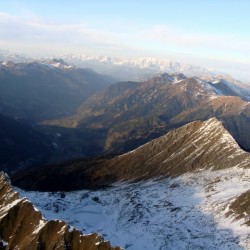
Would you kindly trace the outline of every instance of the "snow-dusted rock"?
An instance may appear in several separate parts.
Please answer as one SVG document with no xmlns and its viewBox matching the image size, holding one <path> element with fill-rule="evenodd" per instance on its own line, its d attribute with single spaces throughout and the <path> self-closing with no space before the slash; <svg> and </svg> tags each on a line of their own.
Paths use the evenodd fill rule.
<svg viewBox="0 0 250 250">
<path fill-rule="evenodd" d="M 48 250 L 57 249 L 71 249 L 108 250 L 116 249 L 117 250 L 121 248 L 112 248 L 109 243 L 105 241 L 100 235 L 95 233 L 87 235 L 83 235 L 80 231 L 71 228 L 64 222 L 60 220 L 46 220 L 42 215 L 32 204 L 32 203 L 25 198 L 20 198 L 18 193 L 13 191 L 8 180 L 4 174 L 0 172 L 0 248 L 5 250 L 14 249 L 26 250 L 29 249 L 44 249 Z"/>
</svg>

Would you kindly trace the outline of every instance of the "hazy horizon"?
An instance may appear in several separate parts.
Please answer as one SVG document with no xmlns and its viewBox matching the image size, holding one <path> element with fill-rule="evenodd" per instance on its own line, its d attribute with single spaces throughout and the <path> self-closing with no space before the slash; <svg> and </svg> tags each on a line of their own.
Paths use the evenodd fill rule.
<svg viewBox="0 0 250 250">
<path fill-rule="evenodd" d="M 63 54 L 85 54 L 97 56 L 101 55 L 126 58 L 151 57 L 163 60 L 174 60 L 183 63 L 187 63 L 207 68 L 212 68 L 231 75 L 236 78 L 245 81 L 250 81 L 250 77 L 248 72 L 250 65 L 250 35 L 246 31 L 250 24 L 248 13 L 250 9 L 250 2 L 242 0 L 233 3 L 223 0 L 219 2 L 214 0 L 208 1 L 193 0 L 189 1 L 139 1 L 135 2 L 129 1 L 119 3 L 113 0 L 103 1 L 98 0 L 89 2 L 75 0 L 71 1 L 61 0 L 37 2 L 29 0 L 18 1 L 11 0 L 1 4 L 0 15 L 0 48 L 29 56 L 48 56 L 59 57 Z"/>
</svg>

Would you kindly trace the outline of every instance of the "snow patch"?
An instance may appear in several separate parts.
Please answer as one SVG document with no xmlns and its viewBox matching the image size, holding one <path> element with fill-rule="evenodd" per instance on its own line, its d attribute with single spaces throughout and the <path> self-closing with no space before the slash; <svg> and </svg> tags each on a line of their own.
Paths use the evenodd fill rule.
<svg viewBox="0 0 250 250">
<path fill-rule="evenodd" d="M 19 190 L 21 194 L 27 196 L 45 215 L 47 219 L 60 219 L 65 221 L 86 233 L 96 232 L 100 233 L 114 245 L 119 245 L 131 250 L 150 249 L 244 249 L 250 249 L 250 228 L 244 225 L 242 221 L 236 221 L 232 218 L 226 217 L 227 207 L 236 197 L 250 188 L 250 170 L 236 167 L 231 169 L 216 171 L 203 171 L 186 174 L 180 177 L 171 179 L 152 180 L 136 183 L 118 183 L 109 189 L 95 191 L 85 190 L 65 193 L 65 197 L 61 198 L 60 193 L 30 192 Z M 211 126 L 215 124 L 211 120 Z"/>
</svg>

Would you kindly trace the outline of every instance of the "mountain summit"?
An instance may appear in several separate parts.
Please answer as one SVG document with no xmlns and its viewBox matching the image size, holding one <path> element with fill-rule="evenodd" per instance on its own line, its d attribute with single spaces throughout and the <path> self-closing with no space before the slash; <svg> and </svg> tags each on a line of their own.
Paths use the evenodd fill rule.
<svg viewBox="0 0 250 250">
<path fill-rule="evenodd" d="M 212 118 L 204 122 L 198 121 L 190 123 L 148 143 L 140 147 L 133 151 L 110 160 L 108 167 L 97 171 L 98 176 L 108 175 L 112 174 L 116 176 L 118 180 L 145 179 L 153 177 L 166 176 L 177 176 L 192 171 L 208 169 L 215 169 L 213 170 L 228 168 L 236 166 L 245 167 L 249 167 L 250 161 L 250 155 L 242 150 L 223 126 L 222 123 L 215 118 Z"/>
</svg>

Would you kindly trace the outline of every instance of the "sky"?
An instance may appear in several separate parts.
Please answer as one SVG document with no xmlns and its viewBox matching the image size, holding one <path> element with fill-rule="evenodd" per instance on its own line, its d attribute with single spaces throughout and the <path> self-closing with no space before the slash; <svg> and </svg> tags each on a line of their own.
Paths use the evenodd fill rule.
<svg viewBox="0 0 250 250">
<path fill-rule="evenodd" d="M 0 0 L 0 49 L 7 50 L 33 56 L 57 56 L 70 53 L 94 55 L 102 55 L 122 57 L 151 57 L 177 61 L 215 69 L 228 73 L 241 80 L 250 81 L 250 14 L 250 0 L 161 0 L 123 0 L 93 0 L 89 1 L 81 0 L 45 0 L 41 1 L 29 0 Z"/>
</svg>

